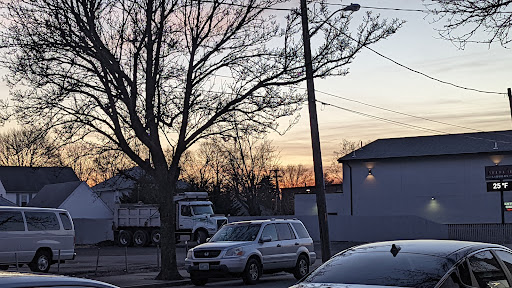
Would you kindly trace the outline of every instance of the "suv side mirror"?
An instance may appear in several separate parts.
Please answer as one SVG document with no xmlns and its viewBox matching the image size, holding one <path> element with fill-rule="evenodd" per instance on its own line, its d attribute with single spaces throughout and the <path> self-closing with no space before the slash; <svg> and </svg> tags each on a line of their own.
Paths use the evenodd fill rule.
<svg viewBox="0 0 512 288">
<path fill-rule="evenodd" d="M 259 241 L 259 243 L 271 242 L 272 241 L 272 237 L 267 235 L 266 236 L 262 236 Z"/>
</svg>

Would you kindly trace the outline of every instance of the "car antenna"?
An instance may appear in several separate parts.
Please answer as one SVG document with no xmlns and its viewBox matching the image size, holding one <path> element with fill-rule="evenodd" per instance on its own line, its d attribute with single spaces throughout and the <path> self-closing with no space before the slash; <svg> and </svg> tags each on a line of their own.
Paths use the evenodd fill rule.
<svg viewBox="0 0 512 288">
<path fill-rule="evenodd" d="M 392 243 L 392 247 L 390 251 L 395 258 L 401 249 L 401 247 L 397 245 L 393 244 Z"/>
</svg>

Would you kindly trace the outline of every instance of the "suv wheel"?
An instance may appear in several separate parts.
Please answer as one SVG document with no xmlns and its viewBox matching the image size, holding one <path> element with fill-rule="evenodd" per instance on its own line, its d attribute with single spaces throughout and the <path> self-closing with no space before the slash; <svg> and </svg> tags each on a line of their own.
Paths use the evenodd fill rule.
<svg viewBox="0 0 512 288">
<path fill-rule="evenodd" d="M 244 284 L 253 284 L 257 283 L 260 277 L 262 272 L 261 270 L 261 266 L 258 260 L 254 259 L 255 258 L 250 258 L 247 263 L 244 271 L 242 276 Z"/>
<path fill-rule="evenodd" d="M 293 274 L 296 279 L 301 279 L 309 273 L 309 262 L 306 256 L 304 255 L 299 255 L 296 265 L 294 269 Z"/>
</svg>

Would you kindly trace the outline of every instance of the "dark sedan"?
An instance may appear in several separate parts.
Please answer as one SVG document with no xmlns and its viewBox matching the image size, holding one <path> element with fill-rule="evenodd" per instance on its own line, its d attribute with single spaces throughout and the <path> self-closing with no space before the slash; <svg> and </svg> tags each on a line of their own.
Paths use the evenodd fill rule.
<svg viewBox="0 0 512 288">
<path fill-rule="evenodd" d="M 403 240 L 366 244 L 348 249 L 337 254 L 297 284 L 292 288 L 347 287 L 359 287 L 363 285 L 425 288 L 430 287 L 452 288 L 473 287 L 490 288 L 511 287 L 512 279 L 512 250 L 502 245 L 473 242 L 442 240 Z"/>
<path fill-rule="evenodd" d="M 68 288 L 118 288 L 117 286 L 111 285 L 103 282 L 81 278 L 69 277 L 57 275 L 24 273 L 8 272 L 0 272 L 0 287 L 5 288 L 44 288 L 64 287 Z"/>
</svg>

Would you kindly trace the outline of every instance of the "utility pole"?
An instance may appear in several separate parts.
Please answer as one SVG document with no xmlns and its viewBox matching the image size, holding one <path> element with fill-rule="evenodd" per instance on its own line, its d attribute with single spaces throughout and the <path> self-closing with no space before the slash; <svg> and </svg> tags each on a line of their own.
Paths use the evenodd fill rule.
<svg viewBox="0 0 512 288">
<path fill-rule="evenodd" d="M 276 185 L 276 209 L 279 215 L 282 215 L 282 199 L 279 187 L 279 183 L 278 180 L 279 176 L 278 175 L 279 169 L 274 169 L 269 171 L 274 172 L 274 174 Z"/>
<path fill-rule="evenodd" d="M 307 11 L 307 5 L 306 0 L 301 0 L 301 14 L 303 35 L 305 63 L 307 83 L 308 101 L 309 115 L 314 167 L 316 201 L 317 205 L 322 256 L 322 261 L 326 262 L 331 256 L 328 222 L 325 192 L 325 185 L 323 175 L 321 152 L 318 124 L 313 73 L 310 38 Z"/>
<path fill-rule="evenodd" d="M 307 11 L 307 0 L 301 0 L 301 15 L 303 35 L 305 64 L 307 83 L 309 114 L 314 166 L 315 182 L 315 189 L 319 223 L 322 255 L 322 261 L 326 262 L 331 256 L 328 222 L 328 217 L 326 205 L 325 188 L 323 173 L 321 151 L 318 124 L 313 73 L 310 38 Z M 340 10 L 347 11 L 358 11 L 361 5 L 352 3 Z"/>
<path fill-rule="evenodd" d="M 511 115 L 512 118 L 512 89 L 510 88 L 507 89 L 508 93 L 509 102 Z"/>
</svg>

